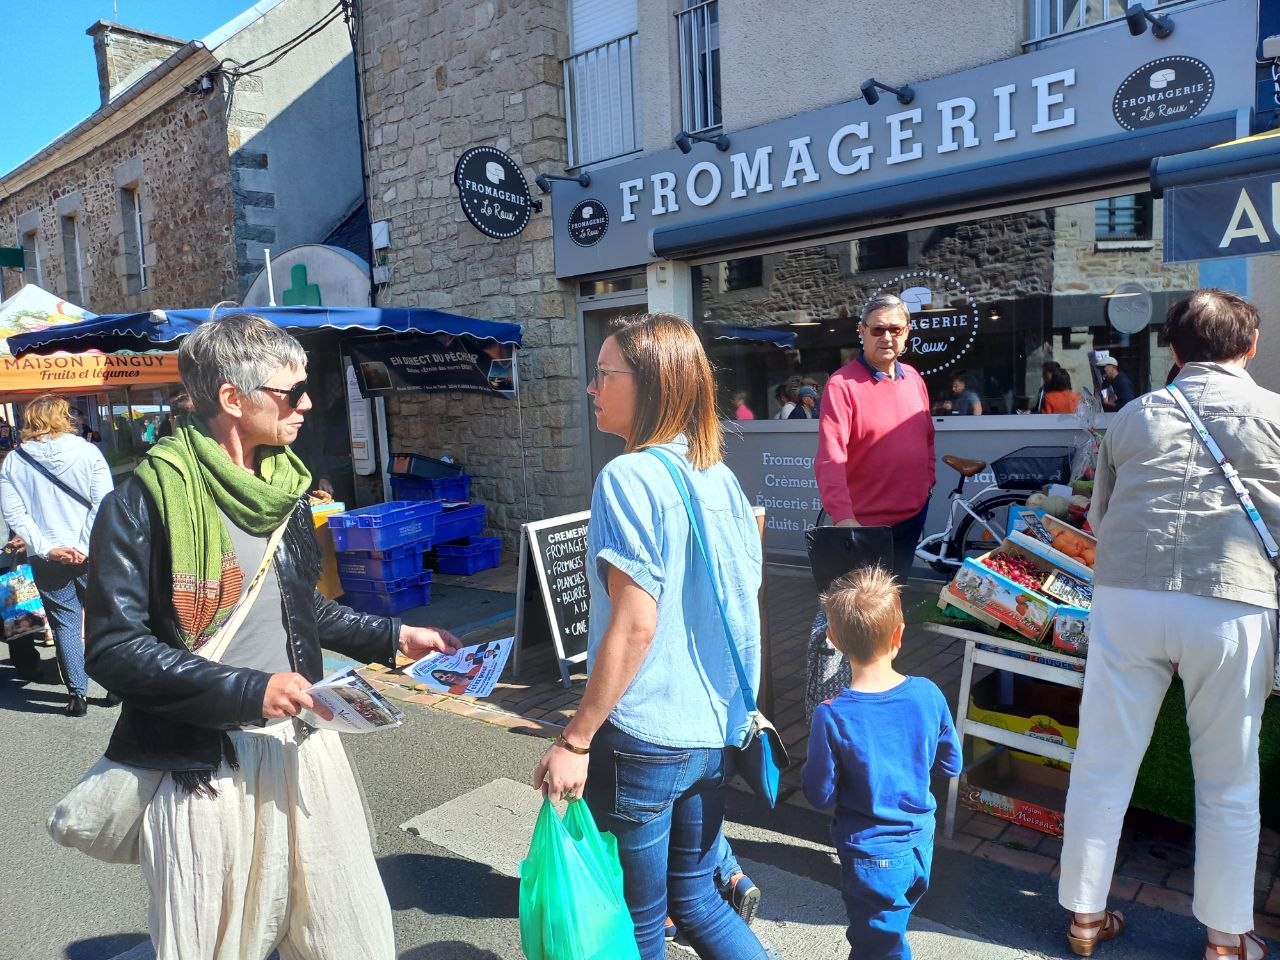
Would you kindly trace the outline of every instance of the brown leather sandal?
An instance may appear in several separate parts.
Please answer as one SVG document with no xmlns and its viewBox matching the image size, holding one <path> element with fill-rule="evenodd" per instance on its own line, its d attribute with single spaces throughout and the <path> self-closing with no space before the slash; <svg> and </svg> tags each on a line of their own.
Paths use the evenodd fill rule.
<svg viewBox="0 0 1280 960">
<path fill-rule="evenodd" d="M 1106 909 L 1102 918 L 1096 921 L 1084 922 L 1077 921 L 1073 915 L 1068 928 L 1068 942 L 1072 952 L 1079 956 L 1091 957 L 1097 944 L 1118 937 L 1125 929 L 1125 921 L 1122 915 Z M 1076 937 L 1069 932 L 1072 925 L 1082 930 L 1098 929 L 1097 934 L 1090 938 Z"/>
<path fill-rule="evenodd" d="M 1236 957 L 1240 960 L 1248 960 L 1248 944 L 1250 940 L 1262 950 L 1260 958 L 1265 958 L 1268 952 L 1265 942 L 1253 932 L 1238 935 L 1238 945 L 1226 946 L 1210 942 L 1206 944 L 1205 960 L 1211 960 L 1215 957 Z"/>
</svg>

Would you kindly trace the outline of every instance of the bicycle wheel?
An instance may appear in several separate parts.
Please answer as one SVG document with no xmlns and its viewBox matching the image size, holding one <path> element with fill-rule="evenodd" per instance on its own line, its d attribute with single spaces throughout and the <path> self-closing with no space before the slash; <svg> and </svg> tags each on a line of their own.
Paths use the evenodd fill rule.
<svg viewBox="0 0 1280 960">
<path fill-rule="evenodd" d="M 996 537 L 966 512 L 959 522 L 950 545 L 953 557 L 958 557 L 958 563 L 962 563 L 964 558 L 979 556 L 997 547 L 1007 534 L 1007 508 L 1026 504 L 1029 492 L 1000 492 L 971 505 L 972 509 L 1000 536 Z"/>
</svg>

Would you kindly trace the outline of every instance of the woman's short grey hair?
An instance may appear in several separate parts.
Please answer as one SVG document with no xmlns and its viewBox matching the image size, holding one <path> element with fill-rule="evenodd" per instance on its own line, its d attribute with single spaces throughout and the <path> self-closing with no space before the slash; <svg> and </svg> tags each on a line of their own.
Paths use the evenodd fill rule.
<svg viewBox="0 0 1280 960">
<path fill-rule="evenodd" d="M 281 368 L 294 365 L 305 368 L 307 360 L 302 346 L 292 335 L 261 317 L 247 313 L 234 313 L 203 323 L 184 339 L 179 349 L 179 372 L 189 398 L 197 415 L 206 420 L 220 414 L 219 392 L 223 384 L 230 384 L 253 405 L 259 405 L 264 401 L 253 394 Z"/>
<path fill-rule="evenodd" d="M 896 295 L 886 293 L 877 295 L 869 299 L 863 307 L 860 317 L 862 323 L 866 324 L 869 316 L 878 311 L 889 309 L 901 310 L 905 322 L 909 325 L 911 321 L 911 312 L 906 302 Z"/>
</svg>

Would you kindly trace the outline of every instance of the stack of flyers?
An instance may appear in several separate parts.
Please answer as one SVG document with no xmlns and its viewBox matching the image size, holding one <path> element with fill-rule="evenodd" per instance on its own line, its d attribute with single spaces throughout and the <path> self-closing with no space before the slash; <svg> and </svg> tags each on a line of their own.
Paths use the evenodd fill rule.
<svg viewBox="0 0 1280 960">
<path fill-rule="evenodd" d="M 404 719 L 403 713 L 356 672 L 357 667 L 351 667 L 329 676 L 309 688 L 308 692 L 315 702 L 315 709 L 302 711 L 299 718 L 313 727 L 347 733 L 361 733 L 400 726 Z"/>
<path fill-rule="evenodd" d="M 498 682 L 513 645 L 515 637 L 509 637 L 461 648 L 451 653 L 430 653 L 407 668 L 408 674 L 434 691 L 478 697 L 488 696 Z"/>
</svg>

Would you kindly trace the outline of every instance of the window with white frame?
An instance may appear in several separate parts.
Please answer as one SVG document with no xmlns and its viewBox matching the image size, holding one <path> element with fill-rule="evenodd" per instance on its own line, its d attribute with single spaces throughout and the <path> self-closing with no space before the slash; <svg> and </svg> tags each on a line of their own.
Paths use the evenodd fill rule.
<svg viewBox="0 0 1280 960">
<path fill-rule="evenodd" d="M 685 131 L 693 133 L 718 128 L 722 125 L 721 98 L 719 20 L 718 0 L 685 0 L 685 8 L 676 14 L 678 23 L 682 116 L 682 126 Z"/>
<path fill-rule="evenodd" d="M 1099 241 L 1150 241 L 1152 237 L 1152 222 L 1153 208 L 1151 194 L 1145 193 L 1107 198 L 1095 202 L 1095 239 Z"/>
<path fill-rule="evenodd" d="M 637 37 L 637 0 L 572 0 L 570 11 L 571 54 L 563 63 L 569 166 L 579 166 L 612 158 L 636 151 L 640 145 L 634 86 L 634 59 Z"/>
<path fill-rule="evenodd" d="M 31 230 L 22 234 L 21 241 L 24 256 L 23 283 L 39 286 L 43 286 L 43 277 L 37 231 Z"/>
<path fill-rule="evenodd" d="M 120 189 L 120 206 L 123 230 L 123 247 L 125 266 L 126 293 L 135 294 L 146 290 L 148 285 L 147 270 L 145 259 L 145 238 L 140 190 L 136 184 Z"/>
<path fill-rule="evenodd" d="M 78 305 L 83 305 L 84 297 L 83 278 L 83 266 L 79 227 L 79 218 L 75 215 L 65 215 L 60 218 L 60 222 L 64 264 L 65 290 L 66 299 Z"/>
<path fill-rule="evenodd" d="M 1128 4 L 1127 0 L 1028 0 L 1029 40 L 1034 41 L 1124 17 Z M 1154 0 L 1149 6 L 1174 0 Z"/>
</svg>

